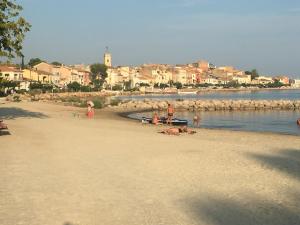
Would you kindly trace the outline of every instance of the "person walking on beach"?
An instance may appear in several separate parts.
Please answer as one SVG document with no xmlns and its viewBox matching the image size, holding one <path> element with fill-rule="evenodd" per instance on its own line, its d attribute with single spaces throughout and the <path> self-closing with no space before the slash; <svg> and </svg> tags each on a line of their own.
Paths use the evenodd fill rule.
<svg viewBox="0 0 300 225">
<path fill-rule="evenodd" d="M 172 124 L 172 120 L 174 113 L 174 108 L 169 102 L 167 110 L 167 117 L 168 115 L 167 120 L 167 124 L 171 124 L 170 125 Z"/>
<path fill-rule="evenodd" d="M 90 119 L 94 117 L 94 103 L 92 101 L 88 101 L 87 104 L 87 117 Z"/>
<path fill-rule="evenodd" d="M 200 116 L 199 115 L 195 115 L 193 118 L 193 126 L 197 126 L 198 128 L 200 121 Z"/>
</svg>

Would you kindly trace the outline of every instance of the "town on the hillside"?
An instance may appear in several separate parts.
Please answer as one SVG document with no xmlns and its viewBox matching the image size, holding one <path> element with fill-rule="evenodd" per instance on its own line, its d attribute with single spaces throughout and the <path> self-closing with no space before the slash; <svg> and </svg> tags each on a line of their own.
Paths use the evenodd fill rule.
<svg viewBox="0 0 300 225">
<path fill-rule="evenodd" d="M 22 65 L 0 64 L 0 92 L 4 94 L 13 89 L 16 91 L 27 91 L 37 88 L 52 90 L 92 91 L 104 89 L 118 91 L 129 91 L 154 92 L 163 90 L 166 92 L 172 92 L 181 89 L 188 89 L 211 88 L 215 89 L 232 88 L 278 88 L 283 87 L 300 88 L 300 79 L 291 79 L 287 76 L 272 76 L 274 77 L 259 75 L 255 69 L 251 71 L 245 71 L 237 69 L 231 66 L 216 66 L 204 60 L 193 63 L 181 65 L 153 64 L 146 64 L 139 66 L 112 66 L 112 56 L 109 52 L 105 52 L 102 64 L 86 65 L 66 65 L 59 63 L 49 63 L 39 60 L 35 63 L 24 66 L 24 62 Z M 93 69 L 93 66 L 97 68 L 97 65 L 103 68 L 102 70 Z"/>
</svg>

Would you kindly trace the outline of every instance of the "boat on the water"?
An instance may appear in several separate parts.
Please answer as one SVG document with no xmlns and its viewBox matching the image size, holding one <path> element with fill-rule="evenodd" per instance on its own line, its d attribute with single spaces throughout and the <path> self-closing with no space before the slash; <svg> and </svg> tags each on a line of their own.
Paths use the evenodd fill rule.
<svg viewBox="0 0 300 225">
<path fill-rule="evenodd" d="M 172 125 L 177 126 L 187 126 L 188 124 L 188 120 L 180 119 L 176 118 L 173 118 L 171 122 Z M 142 123 L 147 123 L 151 124 L 152 122 L 152 118 L 144 117 L 142 117 Z M 160 117 L 158 121 L 158 123 L 165 124 L 167 123 L 167 118 L 165 117 Z"/>
<path fill-rule="evenodd" d="M 300 117 L 297 121 L 297 125 L 299 125 L 300 127 Z"/>
</svg>

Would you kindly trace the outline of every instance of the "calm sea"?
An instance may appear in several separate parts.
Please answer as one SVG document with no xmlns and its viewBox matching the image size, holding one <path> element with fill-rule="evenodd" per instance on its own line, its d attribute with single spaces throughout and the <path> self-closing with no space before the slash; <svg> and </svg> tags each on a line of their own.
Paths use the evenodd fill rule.
<svg viewBox="0 0 300 225">
<path fill-rule="evenodd" d="M 296 121 L 300 116 L 300 110 L 293 111 L 275 110 L 270 110 L 266 111 L 228 111 L 206 112 L 176 112 L 175 117 L 188 120 L 190 126 L 193 126 L 192 119 L 196 113 L 201 117 L 201 122 L 200 127 L 205 128 L 223 129 L 236 130 L 280 133 L 285 134 L 300 135 L 300 126 L 296 125 Z M 293 100 L 300 100 L 300 90 L 271 90 L 269 91 L 256 91 L 234 92 L 203 93 L 199 95 L 154 95 L 125 97 L 128 99 L 132 99 L 141 100 L 145 98 L 152 99 L 231 99 L 250 99 L 254 100 L 257 99 L 274 100 L 278 99 Z M 143 116 L 152 117 L 152 112 L 146 113 L 138 113 L 130 115 L 129 117 L 137 119 L 141 119 Z M 160 116 L 165 116 L 164 112 L 160 112 Z"/>
</svg>

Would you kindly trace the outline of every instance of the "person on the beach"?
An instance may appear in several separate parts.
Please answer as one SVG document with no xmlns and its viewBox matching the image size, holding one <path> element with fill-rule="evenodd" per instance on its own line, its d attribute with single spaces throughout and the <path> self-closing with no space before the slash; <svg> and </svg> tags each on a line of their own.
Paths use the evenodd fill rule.
<svg viewBox="0 0 300 225">
<path fill-rule="evenodd" d="M 197 132 L 195 131 L 190 129 L 186 126 L 185 126 L 178 128 L 174 127 L 166 129 L 160 132 L 161 133 L 171 135 L 179 135 L 181 133 L 195 134 Z"/>
<path fill-rule="evenodd" d="M 174 113 L 174 108 L 169 102 L 167 110 L 167 116 L 168 116 L 167 120 L 167 124 L 171 124 L 170 125 L 172 124 L 172 120 Z"/>
<path fill-rule="evenodd" d="M 157 125 L 159 121 L 159 118 L 157 113 L 155 112 L 152 119 L 152 124 Z"/>
<path fill-rule="evenodd" d="M 198 128 L 200 121 L 200 116 L 199 115 L 195 115 L 193 118 L 193 126 L 197 126 Z"/>
<path fill-rule="evenodd" d="M 0 120 L 0 130 L 2 130 L 3 128 L 3 130 L 8 128 L 6 124 L 3 123 L 3 120 Z"/>
<path fill-rule="evenodd" d="M 94 117 L 94 103 L 92 101 L 88 101 L 87 104 L 87 117 L 91 119 L 92 118 Z"/>
</svg>

